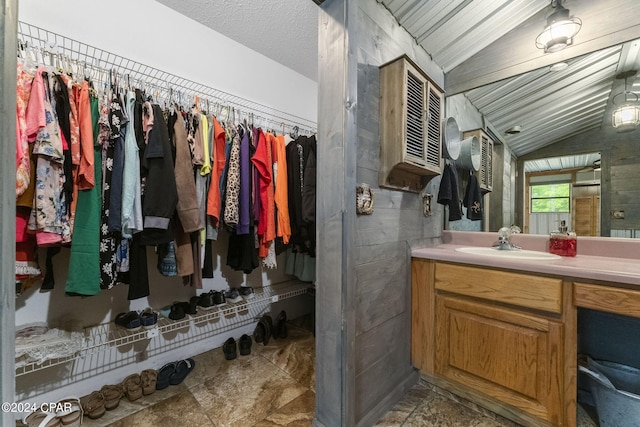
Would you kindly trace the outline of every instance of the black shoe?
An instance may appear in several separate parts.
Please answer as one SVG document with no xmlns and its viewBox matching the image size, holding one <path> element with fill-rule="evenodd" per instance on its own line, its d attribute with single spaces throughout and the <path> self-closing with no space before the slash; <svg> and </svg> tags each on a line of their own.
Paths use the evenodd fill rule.
<svg viewBox="0 0 640 427">
<path fill-rule="evenodd" d="M 176 302 L 178 303 L 174 303 L 171 307 L 171 310 L 168 317 L 172 320 L 180 320 L 184 318 L 186 316 L 184 306 L 187 303 L 181 302 Z"/>
<path fill-rule="evenodd" d="M 287 337 L 287 329 L 286 320 L 287 322 L 286 311 L 281 311 L 276 320 L 276 324 L 275 329 L 273 334 L 274 338 L 282 339 Z"/>
<path fill-rule="evenodd" d="M 226 299 L 226 300 L 232 303 L 237 303 L 241 301 L 242 301 L 242 297 L 241 297 L 239 292 L 236 288 L 232 288 L 224 292 L 224 295 Z"/>
<path fill-rule="evenodd" d="M 198 301 L 197 305 L 205 309 L 209 309 L 213 307 L 214 306 L 213 291 L 209 291 L 211 292 L 204 293 L 200 295 Z"/>
<path fill-rule="evenodd" d="M 199 301 L 199 297 L 198 296 L 194 296 L 192 297 L 191 297 L 189 302 L 187 306 L 186 307 L 185 312 L 188 314 L 193 315 L 197 314 L 197 305 Z"/>
<path fill-rule="evenodd" d="M 252 341 L 251 337 L 245 334 L 243 334 L 239 340 L 239 349 L 240 355 L 249 355 L 251 352 Z"/>
<path fill-rule="evenodd" d="M 214 291 L 213 294 L 213 300 L 215 305 L 219 307 L 222 306 L 226 305 L 226 301 L 224 293 L 220 291 Z"/>
<path fill-rule="evenodd" d="M 223 350 L 225 357 L 226 360 L 231 360 L 236 359 L 237 355 L 237 348 L 235 339 L 232 337 L 225 341 L 225 342 L 223 346 Z"/>
<path fill-rule="evenodd" d="M 263 343 L 264 345 L 268 345 L 270 339 L 273 333 L 273 324 L 272 319 L 269 315 L 265 315 L 261 318 L 260 322 L 264 325 L 265 334 L 264 336 Z"/>
<path fill-rule="evenodd" d="M 252 287 L 245 286 L 241 286 L 238 290 L 241 296 L 246 300 L 252 299 L 255 296 L 254 291 Z"/>
<path fill-rule="evenodd" d="M 264 338 L 266 333 L 264 325 L 261 319 L 256 326 L 256 327 L 253 334 L 254 339 L 256 343 L 260 343 L 264 341 Z"/>
<path fill-rule="evenodd" d="M 130 331 L 136 331 L 140 329 L 142 325 L 141 326 L 141 321 L 138 313 L 134 311 L 130 311 L 126 313 L 121 313 L 117 315 L 114 321 L 116 324 L 125 328 Z"/>
<path fill-rule="evenodd" d="M 176 362 L 174 372 L 170 376 L 170 385 L 177 385 L 181 383 L 186 377 L 195 367 L 195 362 L 192 358 L 187 358 L 187 359 Z"/>
</svg>

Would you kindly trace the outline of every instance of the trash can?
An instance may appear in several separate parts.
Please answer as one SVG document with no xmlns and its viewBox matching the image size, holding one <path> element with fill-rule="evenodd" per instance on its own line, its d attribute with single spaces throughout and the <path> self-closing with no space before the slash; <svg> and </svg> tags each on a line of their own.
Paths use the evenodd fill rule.
<svg viewBox="0 0 640 427">
<path fill-rule="evenodd" d="M 591 391 L 601 427 L 640 427 L 640 369 L 618 363 L 603 361 L 596 361 L 589 358 L 586 366 L 579 366 L 579 370 L 588 376 Z"/>
</svg>

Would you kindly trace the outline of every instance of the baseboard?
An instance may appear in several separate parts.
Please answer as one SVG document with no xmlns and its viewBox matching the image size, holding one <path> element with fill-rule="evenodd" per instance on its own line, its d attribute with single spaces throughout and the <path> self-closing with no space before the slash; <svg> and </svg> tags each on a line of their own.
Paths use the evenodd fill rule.
<svg viewBox="0 0 640 427">
<path fill-rule="evenodd" d="M 356 427 L 363 427 L 372 426 L 398 402 L 418 381 L 420 377 L 419 373 L 420 372 L 414 369 L 410 369 L 403 380 L 383 399 L 370 410 L 362 419 L 357 422 Z M 318 427 L 322 426 L 318 423 Z"/>
</svg>

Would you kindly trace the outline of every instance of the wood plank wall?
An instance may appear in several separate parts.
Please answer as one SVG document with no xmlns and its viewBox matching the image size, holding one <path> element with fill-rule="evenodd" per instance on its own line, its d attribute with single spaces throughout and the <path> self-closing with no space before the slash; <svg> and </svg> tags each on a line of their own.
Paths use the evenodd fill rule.
<svg viewBox="0 0 640 427">
<path fill-rule="evenodd" d="M 442 207 L 435 203 L 439 181 L 439 177 L 428 184 L 426 191 L 434 195 L 433 206 L 436 211 L 433 216 L 425 218 L 422 213 L 422 197 L 418 194 L 379 188 L 378 181 L 380 146 L 379 121 L 380 89 L 379 66 L 406 53 L 438 81 L 443 77 L 427 56 L 397 24 L 386 10 L 373 0 L 362 0 L 358 11 L 359 39 L 358 47 L 357 122 L 357 183 L 368 183 L 374 191 L 374 211 L 372 215 L 361 215 L 356 218 L 355 229 L 356 234 L 354 252 L 350 254 L 355 272 L 355 358 L 356 422 L 360 425 L 371 425 L 418 379 L 410 361 L 410 249 L 412 245 L 430 245 L 442 232 Z"/>
</svg>

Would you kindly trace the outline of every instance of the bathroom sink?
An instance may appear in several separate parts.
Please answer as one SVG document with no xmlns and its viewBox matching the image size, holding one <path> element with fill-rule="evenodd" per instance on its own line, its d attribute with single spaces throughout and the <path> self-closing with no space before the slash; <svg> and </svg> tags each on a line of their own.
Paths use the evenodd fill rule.
<svg viewBox="0 0 640 427">
<path fill-rule="evenodd" d="M 527 250 L 498 250 L 497 248 L 489 247 L 464 247 L 460 248 L 456 248 L 455 251 L 469 254 L 485 256 L 497 258 L 510 259 L 539 261 L 560 259 L 561 257 L 557 255 L 544 252 Z"/>
</svg>

